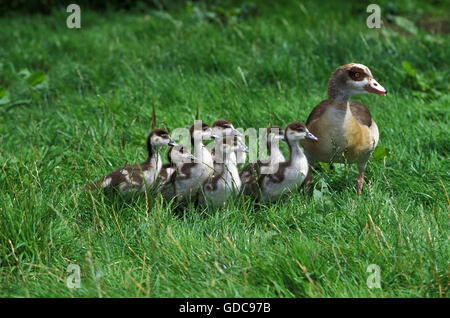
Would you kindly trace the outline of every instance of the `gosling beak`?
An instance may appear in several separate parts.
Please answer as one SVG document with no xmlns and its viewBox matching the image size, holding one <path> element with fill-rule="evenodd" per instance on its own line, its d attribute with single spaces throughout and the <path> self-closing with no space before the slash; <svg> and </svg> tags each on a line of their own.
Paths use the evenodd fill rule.
<svg viewBox="0 0 450 318">
<path fill-rule="evenodd" d="M 190 154 L 184 154 L 182 157 L 182 158 L 181 162 L 185 163 L 189 163 L 195 161 L 196 157 L 194 155 Z"/>
<path fill-rule="evenodd" d="M 314 140 L 312 141 L 316 141 L 319 139 L 316 137 L 308 131 L 307 130 L 305 137 L 307 139 Z"/>
<path fill-rule="evenodd" d="M 370 78 L 369 81 L 364 87 L 365 90 L 370 93 L 374 93 L 379 95 L 386 96 L 387 92 L 387 90 L 377 82 L 374 78 Z"/>
<path fill-rule="evenodd" d="M 170 139 L 168 145 L 171 146 L 177 146 L 178 145 L 174 140 Z"/>
<path fill-rule="evenodd" d="M 239 137 L 243 135 L 241 132 L 236 129 L 233 129 L 232 134 Z"/>
</svg>

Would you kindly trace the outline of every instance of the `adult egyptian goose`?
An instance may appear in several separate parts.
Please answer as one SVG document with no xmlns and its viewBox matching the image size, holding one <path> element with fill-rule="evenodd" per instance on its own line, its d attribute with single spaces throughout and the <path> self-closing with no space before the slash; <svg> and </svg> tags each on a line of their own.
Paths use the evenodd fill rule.
<svg viewBox="0 0 450 318">
<path fill-rule="evenodd" d="M 290 152 L 290 157 L 288 161 L 279 163 L 277 171 L 269 174 L 261 174 L 258 181 L 259 193 L 255 193 L 261 202 L 272 201 L 277 200 L 284 192 L 292 191 L 300 185 L 301 185 L 307 175 L 309 168 L 307 159 L 299 146 L 298 141 L 307 139 L 317 141 L 316 137 L 308 131 L 307 127 L 303 124 L 298 122 L 293 122 L 288 124 L 285 130 L 285 139 L 288 144 Z"/>
<path fill-rule="evenodd" d="M 140 164 L 134 165 L 128 165 L 115 170 L 106 176 L 98 180 L 85 188 L 89 190 L 100 189 L 117 189 L 123 194 L 128 194 L 132 192 L 142 192 L 152 187 L 162 167 L 162 161 L 158 149 L 161 146 L 173 146 L 177 145 L 171 138 L 167 131 L 159 129 L 153 129 L 149 134 L 147 138 L 147 145 L 148 157 L 146 161 Z"/>
<path fill-rule="evenodd" d="M 328 99 L 321 102 L 313 109 L 306 122 L 307 127 L 311 133 L 318 137 L 318 141 L 302 140 L 301 142 L 310 163 L 319 162 L 356 163 L 360 174 L 357 179 L 357 192 L 360 196 L 363 186 L 365 169 L 368 161 L 379 140 L 378 128 L 369 111 L 363 104 L 355 101 L 349 101 L 350 96 L 357 94 L 372 93 L 385 96 L 387 92 L 374 78 L 369 68 L 361 64 L 351 63 L 339 67 L 331 75 L 328 85 Z M 310 181 L 311 175 L 309 174 L 305 183 Z"/>
<path fill-rule="evenodd" d="M 236 194 L 240 191 L 241 183 L 237 166 L 236 152 L 239 151 L 248 152 L 248 148 L 241 142 L 237 136 L 225 136 L 215 141 L 220 145 L 216 149 L 216 169 L 214 175 L 205 181 L 202 188 L 203 195 L 200 196 L 200 202 L 204 204 L 210 204 L 217 206 L 223 205 L 233 193 Z"/>
<path fill-rule="evenodd" d="M 195 158 L 194 162 L 185 162 L 179 165 L 176 172 L 172 176 L 170 182 L 160 191 L 166 199 L 169 199 L 175 197 L 180 201 L 184 200 L 191 201 L 197 197 L 198 190 L 200 189 L 204 181 L 208 179 L 214 173 L 214 164 L 212 156 L 209 150 L 203 145 L 203 140 L 219 137 L 214 135 L 211 128 L 206 123 L 195 123 L 189 130 L 192 145 L 193 145 Z"/>
<path fill-rule="evenodd" d="M 244 193 L 248 194 L 254 191 L 251 185 L 254 185 L 256 181 L 262 173 L 272 173 L 278 171 L 278 163 L 286 161 L 282 152 L 279 147 L 279 142 L 284 140 L 284 130 L 278 126 L 268 126 L 261 131 L 261 141 L 267 148 L 269 157 L 263 160 L 259 160 L 255 163 L 250 163 L 240 170 L 240 177 L 243 184 Z"/>
</svg>

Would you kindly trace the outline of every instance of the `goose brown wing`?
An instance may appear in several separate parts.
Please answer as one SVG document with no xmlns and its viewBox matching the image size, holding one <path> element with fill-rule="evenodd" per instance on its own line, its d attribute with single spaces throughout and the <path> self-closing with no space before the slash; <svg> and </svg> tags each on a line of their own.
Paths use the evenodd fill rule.
<svg viewBox="0 0 450 318">
<path fill-rule="evenodd" d="M 352 114 L 357 120 L 361 124 L 370 127 L 372 123 L 372 117 L 368 108 L 361 103 L 356 101 L 350 101 L 350 107 Z M 330 104 L 329 100 L 324 100 L 315 107 L 311 112 L 306 122 L 307 127 L 314 121 L 321 117 L 323 115 Z"/>
<path fill-rule="evenodd" d="M 363 105 L 362 103 L 354 101 L 350 101 L 350 107 L 352 114 L 360 124 L 370 127 L 372 124 L 372 117 L 368 108 Z"/>
<path fill-rule="evenodd" d="M 319 118 L 323 115 L 330 104 L 331 103 L 327 100 L 325 100 L 321 102 L 316 106 L 314 107 L 309 116 L 306 122 L 306 125 L 307 127 L 310 123 Z"/>
</svg>

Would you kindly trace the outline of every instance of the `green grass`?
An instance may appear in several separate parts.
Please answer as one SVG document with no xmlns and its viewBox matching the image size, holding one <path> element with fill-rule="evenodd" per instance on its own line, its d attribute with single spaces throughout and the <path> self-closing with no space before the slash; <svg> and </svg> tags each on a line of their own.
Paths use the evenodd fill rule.
<svg viewBox="0 0 450 318">
<path fill-rule="evenodd" d="M 449 39 L 446 33 L 429 33 L 417 18 L 426 13 L 441 21 L 449 9 L 442 4 L 430 5 L 380 2 L 385 25 L 380 29 L 366 28 L 366 4 L 330 2 L 287 3 L 284 7 L 268 1 L 247 17 L 230 17 L 224 22 L 210 22 L 197 17 L 190 6 L 181 5 L 175 11 L 82 12 L 82 29 L 73 31 L 65 27 L 66 12 L 54 12 L 50 15 L 16 15 L 0 18 L 0 246 L 0 297 L 9 297 L 439 297 L 448 297 L 449 255 L 449 107 Z M 376 79 L 390 92 L 387 97 L 369 95 L 353 97 L 368 105 L 380 129 L 379 149 L 388 148 L 391 154 L 384 160 L 372 160 L 367 167 L 364 194 L 359 198 L 355 192 L 356 167 L 339 165 L 332 172 L 320 168 L 314 175 L 315 192 L 311 197 L 300 192 L 269 205 L 259 207 L 247 198 L 240 198 L 223 209 L 191 209 L 180 217 L 168 203 L 150 194 L 125 203 L 100 195 L 92 197 L 78 188 L 126 163 L 143 161 L 154 102 L 159 128 L 190 127 L 198 105 L 201 119 L 207 123 L 224 116 L 238 127 L 264 127 L 270 123 L 284 126 L 293 120 L 305 121 L 312 108 L 326 97 L 327 79 L 336 66 L 355 61 L 369 66 Z M 78 264 L 81 268 L 81 289 L 66 288 L 67 265 Z M 381 289 L 369 289 L 366 284 L 369 264 L 377 264 L 381 270 Z M 406 17 L 419 26 L 415 36 L 388 19 L 387 14 Z M 241 5 L 228 4 L 226 10 Z"/>
</svg>

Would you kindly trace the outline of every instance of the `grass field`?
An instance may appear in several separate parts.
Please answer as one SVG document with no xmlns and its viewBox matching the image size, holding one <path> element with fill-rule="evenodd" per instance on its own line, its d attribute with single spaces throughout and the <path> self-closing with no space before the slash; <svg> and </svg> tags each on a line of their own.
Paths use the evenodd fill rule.
<svg viewBox="0 0 450 318">
<path fill-rule="evenodd" d="M 142 10 L 96 12 L 82 9 L 82 29 L 67 29 L 65 11 L 55 11 L 49 15 L 12 15 L 0 17 L 0 215 L 0 297 L 448 297 L 449 271 L 449 103 L 449 68 L 448 5 L 436 1 L 434 5 L 418 2 L 381 2 L 383 24 L 381 29 L 366 28 L 366 3 L 325 1 L 288 2 L 283 6 L 271 0 L 256 6 L 233 3 L 225 5 L 180 4 L 170 11 Z M 355 187 L 357 168 L 338 164 L 332 172 L 324 165 L 313 174 L 314 191 L 308 196 L 302 191 L 269 205 L 257 206 L 250 198 L 241 197 L 223 209 L 192 208 L 180 217 L 168 203 L 150 193 L 128 202 L 87 194 L 78 188 L 126 163 L 145 160 L 145 143 L 155 103 L 157 126 L 169 129 L 191 126 L 198 106 L 201 120 L 210 123 L 223 116 L 242 128 L 281 125 L 297 120 L 304 122 L 312 108 L 326 97 L 327 79 L 337 66 L 354 61 L 369 66 L 376 79 L 389 91 L 388 96 L 364 95 L 351 98 L 367 104 L 380 129 L 379 155 L 368 164 L 364 194 L 358 198 Z M 81 288 L 71 289 L 66 286 L 69 264 L 79 264 L 81 271 Z M 380 266 L 381 288 L 367 288 L 369 264 Z"/>
</svg>

